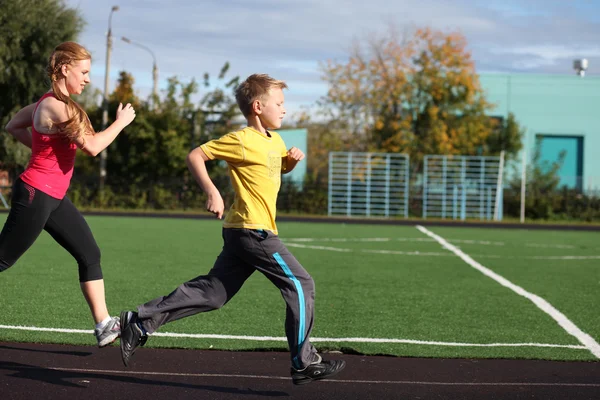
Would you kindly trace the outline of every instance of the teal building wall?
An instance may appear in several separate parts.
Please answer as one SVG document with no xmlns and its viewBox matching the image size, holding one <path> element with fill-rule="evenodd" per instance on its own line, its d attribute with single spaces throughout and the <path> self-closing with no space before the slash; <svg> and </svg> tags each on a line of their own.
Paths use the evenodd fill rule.
<svg viewBox="0 0 600 400">
<path fill-rule="evenodd" d="M 279 133 L 286 145 L 286 148 L 296 147 L 303 151 L 306 156 L 306 158 L 298 164 L 293 171 L 285 176 L 295 182 L 302 183 L 306 174 L 307 168 L 307 159 L 308 155 L 307 142 L 307 129 L 288 129 L 286 130 L 277 130 L 277 133 Z"/>
<path fill-rule="evenodd" d="M 581 77 L 573 73 L 573 75 L 501 74 L 480 74 L 480 81 L 489 101 L 497 105 L 491 115 L 505 117 L 512 111 L 519 124 L 525 128 L 524 146 L 528 163 L 532 162 L 532 157 L 537 147 L 540 152 L 540 162 L 557 162 L 560 152 L 565 152 L 564 164 L 559 172 L 561 183 L 571 187 L 596 190 L 600 189 L 600 102 L 600 77 Z"/>
</svg>

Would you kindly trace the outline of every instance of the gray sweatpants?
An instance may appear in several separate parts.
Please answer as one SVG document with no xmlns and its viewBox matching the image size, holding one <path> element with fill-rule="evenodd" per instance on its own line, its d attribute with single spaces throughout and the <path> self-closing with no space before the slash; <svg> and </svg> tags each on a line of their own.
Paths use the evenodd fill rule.
<svg viewBox="0 0 600 400">
<path fill-rule="evenodd" d="M 316 350 L 309 340 L 313 325 L 315 288 L 313 279 L 283 244 L 278 236 L 269 231 L 225 228 L 223 232 L 224 246 L 213 267 L 207 275 L 199 276 L 181 285 L 167 296 L 157 298 L 138 307 L 138 316 L 148 333 L 153 333 L 161 326 L 169 322 L 199 313 L 218 309 L 227 303 L 238 291 L 246 280 L 257 270 L 264 274 L 280 291 L 287 305 L 285 329 L 292 360 L 292 366 L 297 369 L 303 368 L 316 359 Z"/>
</svg>

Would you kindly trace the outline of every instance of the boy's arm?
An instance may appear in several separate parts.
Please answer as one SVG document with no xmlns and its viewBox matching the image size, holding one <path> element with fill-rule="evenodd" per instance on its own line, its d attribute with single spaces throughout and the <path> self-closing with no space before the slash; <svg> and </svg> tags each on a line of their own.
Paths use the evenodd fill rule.
<svg viewBox="0 0 600 400">
<path fill-rule="evenodd" d="M 32 146 L 32 135 L 29 129 L 32 125 L 33 113 L 37 104 L 33 103 L 21 109 L 8 123 L 5 128 L 8 132 L 20 142 L 31 149 Z"/>
<path fill-rule="evenodd" d="M 222 218 L 224 211 L 224 202 L 218 190 L 210 178 L 206 169 L 205 162 L 210 160 L 201 148 L 198 147 L 189 153 L 186 160 L 188 168 L 201 188 L 207 195 L 206 210 L 216 215 L 218 219 Z"/>
<path fill-rule="evenodd" d="M 282 174 L 286 174 L 290 172 L 295 168 L 299 161 L 303 160 L 305 156 L 303 152 L 299 149 L 295 147 L 291 147 L 288 151 L 286 156 L 283 161 L 286 166 Z"/>
</svg>

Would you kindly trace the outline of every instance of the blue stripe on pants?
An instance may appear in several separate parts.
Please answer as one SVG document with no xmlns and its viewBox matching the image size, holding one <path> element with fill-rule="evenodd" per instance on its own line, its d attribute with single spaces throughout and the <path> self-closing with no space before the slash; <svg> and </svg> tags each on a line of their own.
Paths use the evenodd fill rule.
<svg viewBox="0 0 600 400">
<path fill-rule="evenodd" d="M 298 362 L 297 359 L 301 348 L 305 339 L 305 302 L 303 290 L 300 282 L 294 275 L 284 260 L 279 253 L 274 253 L 273 256 L 278 263 L 281 267 L 289 279 L 293 282 L 295 287 L 298 294 L 299 308 L 299 321 L 298 344 L 298 355 L 294 359 L 294 361 Z"/>
</svg>

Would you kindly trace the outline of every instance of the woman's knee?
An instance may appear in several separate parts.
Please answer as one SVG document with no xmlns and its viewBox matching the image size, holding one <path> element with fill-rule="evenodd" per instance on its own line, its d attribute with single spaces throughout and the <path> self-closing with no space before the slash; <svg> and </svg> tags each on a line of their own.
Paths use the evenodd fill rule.
<svg viewBox="0 0 600 400">
<path fill-rule="evenodd" d="M 95 280 L 102 279 L 103 277 L 101 266 L 101 254 L 100 250 L 98 246 L 94 244 L 94 246 L 91 246 L 81 258 L 80 256 L 78 260 L 79 274 L 79 278 L 80 282 L 85 282 Z"/>
</svg>

